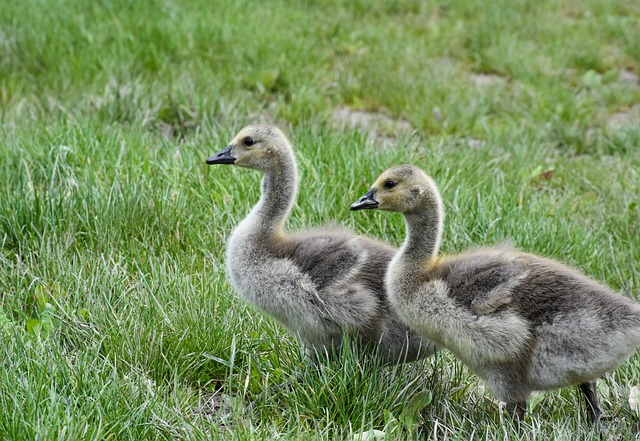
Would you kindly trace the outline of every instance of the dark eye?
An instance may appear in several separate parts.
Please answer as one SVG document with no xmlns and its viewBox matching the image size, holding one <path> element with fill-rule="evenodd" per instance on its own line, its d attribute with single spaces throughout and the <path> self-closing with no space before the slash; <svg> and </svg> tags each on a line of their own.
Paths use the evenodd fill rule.
<svg viewBox="0 0 640 441">
<path fill-rule="evenodd" d="M 243 140 L 243 144 L 246 146 L 251 146 L 255 143 L 254 142 L 253 138 L 249 137 L 245 137 Z"/>
<path fill-rule="evenodd" d="M 384 182 L 383 186 L 387 189 L 391 189 L 395 187 L 396 186 L 396 182 L 391 180 L 388 180 Z"/>
</svg>

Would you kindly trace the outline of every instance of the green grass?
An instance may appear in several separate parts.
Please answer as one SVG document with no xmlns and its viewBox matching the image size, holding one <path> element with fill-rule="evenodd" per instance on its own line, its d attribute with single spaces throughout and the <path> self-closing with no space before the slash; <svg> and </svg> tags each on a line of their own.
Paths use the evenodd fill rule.
<svg viewBox="0 0 640 441">
<path fill-rule="evenodd" d="M 634 1 L 419 1 L 415 0 L 226 2 L 30 0 L 0 3 L 0 439 L 94 439 L 346 439 L 369 429 L 385 431 L 387 439 L 600 439 L 583 424 L 582 399 L 571 389 L 537 395 L 521 432 L 501 416 L 497 404 L 462 365 L 444 352 L 421 364 L 383 368 L 375 357 L 358 360 L 345 349 L 344 360 L 308 370 L 296 342 L 278 326 L 235 298 L 224 273 L 224 247 L 229 234 L 259 197 L 259 174 L 230 167 L 206 167 L 203 160 L 223 146 L 242 125 L 271 120 L 286 130 L 296 146 L 303 185 L 289 224 L 294 229 L 335 221 L 397 245 L 404 239 L 402 218 L 379 213 L 351 214 L 347 208 L 385 167 L 413 162 L 432 174 L 441 187 L 447 211 L 444 253 L 508 241 L 522 249 L 562 260 L 631 297 L 640 297 L 640 109 L 640 83 L 621 78 L 621 73 L 640 75 L 640 9 Z M 640 384 L 639 354 L 598 383 L 613 439 L 632 439 L 640 430 L 640 420 L 626 402 L 631 387 Z M 394 123 L 378 131 L 392 139 L 386 142 L 332 119 L 336 108 L 382 112 L 413 127 L 395 138 Z M 628 124 L 612 124 L 614 114 L 630 114 Z"/>
</svg>

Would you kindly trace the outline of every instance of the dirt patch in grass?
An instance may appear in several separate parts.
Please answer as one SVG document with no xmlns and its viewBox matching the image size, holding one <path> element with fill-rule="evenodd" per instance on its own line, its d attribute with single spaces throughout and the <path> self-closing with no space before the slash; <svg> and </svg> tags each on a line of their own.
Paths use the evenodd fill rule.
<svg viewBox="0 0 640 441">
<path fill-rule="evenodd" d="M 276 102 L 270 101 L 265 106 L 256 108 L 256 109 L 248 113 L 247 120 L 252 124 L 286 125 L 275 116 L 278 115 L 277 106 Z"/>
<path fill-rule="evenodd" d="M 619 77 L 620 81 L 638 89 L 640 89 L 640 77 L 634 72 L 630 70 L 622 70 Z"/>
<path fill-rule="evenodd" d="M 470 74 L 471 81 L 478 87 L 481 88 L 485 88 L 502 84 L 506 81 L 503 77 L 495 74 L 481 73 Z"/>
<path fill-rule="evenodd" d="M 626 129 L 640 126 L 640 104 L 637 104 L 632 107 L 628 109 L 616 112 L 612 114 L 606 119 L 605 124 L 608 129 L 618 130 L 621 129 Z"/>
<path fill-rule="evenodd" d="M 349 127 L 360 131 L 367 134 L 369 141 L 379 145 L 384 148 L 394 146 L 398 137 L 403 136 L 409 136 L 415 132 L 414 128 L 407 120 L 400 118 L 391 118 L 385 111 L 373 111 L 355 110 L 344 107 L 337 107 L 332 114 L 332 120 L 335 127 Z"/>
</svg>

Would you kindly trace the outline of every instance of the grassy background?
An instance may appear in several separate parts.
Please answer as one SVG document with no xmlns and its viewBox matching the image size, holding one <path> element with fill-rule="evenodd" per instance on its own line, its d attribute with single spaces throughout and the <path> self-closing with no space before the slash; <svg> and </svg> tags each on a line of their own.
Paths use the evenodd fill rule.
<svg viewBox="0 0 640 441">
<path fill-rule="evenodd" d="M 523 432 L 504 422 L 496 404 L 465 368 L 443 352 L 425 363 L 383 369 L 375 359 L 357 360 L 347 352 L 343 361 L 308 372 L 296 344 L 279 327 L 235 298 L 224 273 L 225 239 L 259 197 L 258 174 L 229 167 L 206 167 L 203 162 L 246 123 L 269 121 L 289 132 L 298 152 L 303 185 L 290 222 L 291 229 L 335 221 L 399 245 L 405 233 L 401 218 L 377 213 L 349 214 L 348 206 L 386 166 L 402 162 L 415 163 L 432 174 L 441 187 L 447 210 L 444 252 L 509 241 L 520 248 L 564 261 L 631 297 L 640 297 L 640 200 L 640 6 L 632 0 L 451 1 L 221 1 L 27 0 L 0 3 L 0 439 L 347 439 L 366 429 L 384 430 L 388 439 L 417 436 L 428 439 L 554 439 L 599 438 L 583 425 L 582 399 L 571 389 L 534 396 Z M 631 387 L 640 383 L 640 355 L 598 383 L 612 439 L 632 439 L 640 429 L 640 421 L 626 402 Z M 269 389 L 302 370 L 289 389 Z M 355 127 L 349 121 L 358 114 L 366 123 Z"/>
</svg>

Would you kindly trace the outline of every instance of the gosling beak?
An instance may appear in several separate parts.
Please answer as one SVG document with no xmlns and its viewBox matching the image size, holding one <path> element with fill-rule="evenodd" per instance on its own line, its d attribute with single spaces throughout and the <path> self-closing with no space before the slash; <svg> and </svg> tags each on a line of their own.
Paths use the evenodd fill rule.
<svg viewBox="0 0 640 441">
<path fill-rule="evenodd" d="M 371 189 L 364 195 L 351 205 L 350 210 L 353 211 L 365 209 L 374 209 L 378 208 L 379 203 L 375 200 L 374 196 L 375 190 Z"/>
<path fill-rule="evenodd" d="M 236 160 L 231 154 L 232 146 L 230 145 L 225 148 L 207 159 L 205 163 L 210 165 L 217 164 L 234 164 Z"/>
</svg>

